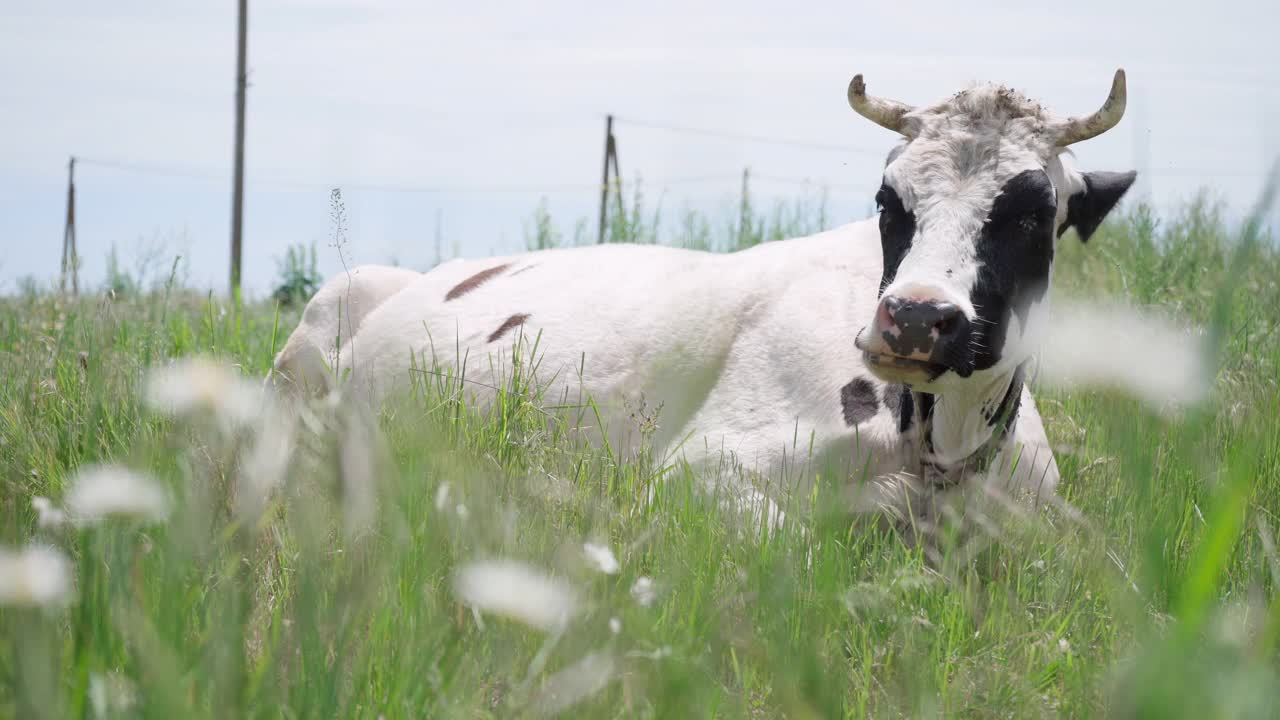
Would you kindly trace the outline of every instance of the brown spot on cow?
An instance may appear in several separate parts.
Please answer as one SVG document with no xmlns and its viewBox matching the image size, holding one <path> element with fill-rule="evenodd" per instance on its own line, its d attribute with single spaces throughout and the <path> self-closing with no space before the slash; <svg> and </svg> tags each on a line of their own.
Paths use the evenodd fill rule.
<svg viewBox="0 0 1280 720">
<path fill-rule="evenodd" d="M 517 327 L 523 325 L 530 315 L 526 313 L 515 314 L 506 319 L 499 327 L 488 336 L 487 342 L 492 343 L 499 339 L 506 333 L 512 329 Z"/>
<path fill-rule="evenodd" d="M 470 292 L 510 267 L 510 262 L 480 271 L 460 282 L 447 292 L 445 301 L 452 301 Z"/>
</svg>

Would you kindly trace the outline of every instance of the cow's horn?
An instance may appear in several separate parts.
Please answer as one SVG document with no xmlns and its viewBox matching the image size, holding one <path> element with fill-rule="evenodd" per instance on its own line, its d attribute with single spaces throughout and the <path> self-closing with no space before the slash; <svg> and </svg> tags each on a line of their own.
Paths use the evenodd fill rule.
<svg viewBox="0 0 1280 720">
<path fill-rule="evenodd" d="M 1110 92 L 1105 102 L 1099 110 L 1088 116 L 1067 119 L 1058 125 L 1058 138 L 1055 142 L 1060 148 L 1095 137 L 1114 127 L 1123 117 L 1126 107 L 1126 76 L 1123 69 L 1118 69 L 1115 74 Z"/>
<path fill-rule="evenodd" d="M 904 118 L 906 114 L 912 111 L 913 107 L 899 102 L 867 95 L 862 74 L 854 75 L 848 89 L 848 99 L 851 106 L 858 114 L 874 122 L 879 125 L 895 132 L 904 133 L 905 123 Z"/>
</svg>

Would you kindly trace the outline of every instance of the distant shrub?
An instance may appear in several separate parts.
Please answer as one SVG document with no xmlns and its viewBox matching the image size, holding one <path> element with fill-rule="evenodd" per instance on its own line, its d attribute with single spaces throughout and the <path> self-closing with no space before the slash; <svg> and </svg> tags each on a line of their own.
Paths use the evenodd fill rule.
<svg viewBox="0 0 1280 720">
<path fill-rule="evenodd" d="M 673 217 L 663 218 L 661 194 L 653 210 L 646 209 L 643 181 L 638 175 L 630 182 L 626 192 L 620 187 L 612 186 L 606 198 L 604 232 L 603 238 L 598 238 L 595 224 L 582 217 L 576 221 L 571 239 L 567 242 L 544 198 L 524 224 L 525 247 L 532 251 L 572 245 L 577 246 L 599 242 L 616 243 L 664 244 L 689 249 L 716 252 L 733 252 L 764 243 L 809 235 L 829 229 L 828 192 L 824 186 L 806 184 L 801 193 L 791 200 L 776 200 L 766 209 L 755 201 L 751 188 L 751 174 L 745 171 L 738 195 L 722 218 L 714 218 L 703 211 L 685 207 Z"/>
<path fill-rule="evenodd" d="M 288 248 L 283 258 L 277 258 L 278 283 L 271 297 L 282 306 L 290 306 L 306 302 L 316 291 L 322 283 L 322 278 L 317 269 L 317 258 L 314 242 L 309 248 L 298 242 Z"/>
<path fill-rule="evenodd" d="M 116 246 L 113 243 L 107 257 L 107 263 L 106 278 L 104 282 L 104 292 L 117 296 L 136 294 L 140 289 L 140 282 L 126 269 L 120 263 Z"/>
<path fill-rule="evenodd" d="M 548 209 L 547 202 L 544 197 L 535 210 L 533 216 L 524 222 L 524 231 L 527 249 L 532 251 L 560 247 L 562 236 Z"/>
</svg>

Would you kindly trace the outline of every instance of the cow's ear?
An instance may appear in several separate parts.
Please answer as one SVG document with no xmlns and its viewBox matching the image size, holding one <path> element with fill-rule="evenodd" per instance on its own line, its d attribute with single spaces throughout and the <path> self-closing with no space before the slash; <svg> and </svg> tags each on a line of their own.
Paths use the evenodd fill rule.
<svg viewBox="0 0 1280 720">
<path fill-rule="evenodd" d="M 1083 172 L 1084 188 L 1069 197 L 1067 219 L 1058 231 L 1059 238 L 1070 226 L 1075 228 L 1082 242 L 1086 242 L 1135 181 L 1137 173 L 1133 171 L 1127 172 Z"/>
</svg>

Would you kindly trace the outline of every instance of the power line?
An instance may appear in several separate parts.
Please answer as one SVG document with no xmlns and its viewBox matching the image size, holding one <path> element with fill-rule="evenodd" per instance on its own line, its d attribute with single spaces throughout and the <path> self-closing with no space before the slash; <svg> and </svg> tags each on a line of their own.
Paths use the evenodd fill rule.
<svg viewBox="0 0 1280 720">
<path fill-rule="evenodd" d="M 510 185 L 449 185 L 445 184 L 425 185 L 385 183 L 328 183 L 277 178 L 246 178 L 246 185 L 310 191 L 328 191 L 336 187 L 356 191 L 436 194 L 532 194 L 595 193 L 600 191 L 600 186 L 594 183 Z M 229 181 L 231 170 L 187 165 L 141 163 L 101 157 L 88 157 L 76 155 L 76 165 L 137 174 L 215 182 Z M 832 190 L 869 194 L 875 191 L 870 185 L 828 182 L 818 178 L 803 178 L 779 176 L 765 173 L 752 173 L 752 179 L 767 182 L 810 186 Z M 739 182 L 741 173 L 730 173 L 660 178 L 639 178 L 642 184 L 654 188 L 673 186 Z M 1147 172 L 1157 177 L 1263 177 L 1265 172 L 1217 170 L 1197 168 L 1153 167 Z"/>
<path fill-rule="evenodd" d="M 880 158 L 886 155 L 884 150 L 835 144 L 823 143 L 792 139 L 721 131 L 695 127 L 654 122 L 614 116 L 614 121 L 639 128 L 703 136 L 736 141 L 795 147 L 823 151 L 848 152 Z M 1194 169 L 1196 168 L 1155 167 L 1148 169 L 1151 175 L 1176 177 L 1180 176 L 1233 177 L 1263 177 L 1267 175 L 1266 171 Z"/>
<path fill-rule="evenodd" d="M 655 130 L 712 137 L 728 140 L 804 148 L 814 150 L 855 153 L 880 158 L 887 154 L 884 150 L 775 137 L 729 132 L 686 126 L 652 122 L 615 116 L 615 120 L 631 126 Z"/>
<path fill-rule="evenodd" d="M 1263 177 L 1267 175 L 1265 171 L 1227 170 L 1216 170 L 1189 168 L 1162 167 L 1153 167 L 1148 170 L 1151 175 L 1171 177 L 1213 177 L 1217 178 L 1228 177 Z"/>
<path fill-rule="evenodd" d="M 777 183 L 806 186 L 831 190 L 840 190 L 868 194 L 874 194 L 879 188 L 866 185 L 843 183 L 831 183 L 820 179 L 787 177 L 756 173 L 752 172 L 751 177 L 753 182 L 757 180 Z"/>
<path fill-rule="evenodd" d="M 322 183 L 317 182 L 266 178 L 246 180 L 247 184 L 307 190 L 329 190 L 335 187 L 351 190 L 391 192 L 454 194 L 593 192 L 600 190 L 599 184 L 486 185 L 424 185 L 352 182 Z M 224 182 L 229 176 L 229 172 L 213 168 L 129 162 L 111 159 L 76 157 L 82 165 L 138 174 Z M 681 185 L 736 181 L 738 174 L 689 176 L 641 180 L 655 186 Z"/>
</svg>

